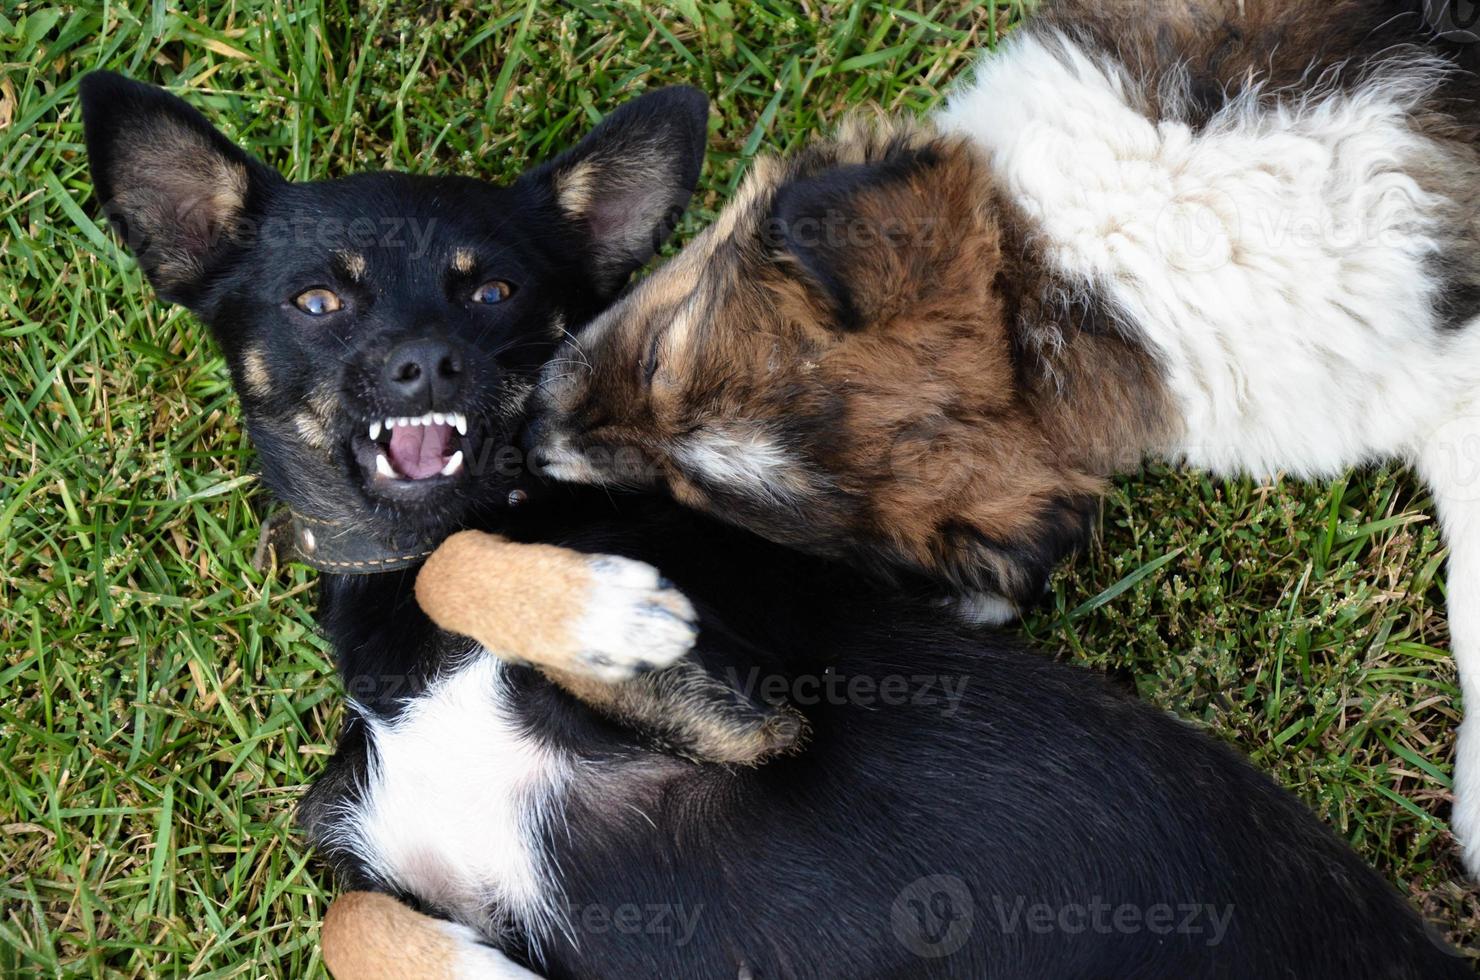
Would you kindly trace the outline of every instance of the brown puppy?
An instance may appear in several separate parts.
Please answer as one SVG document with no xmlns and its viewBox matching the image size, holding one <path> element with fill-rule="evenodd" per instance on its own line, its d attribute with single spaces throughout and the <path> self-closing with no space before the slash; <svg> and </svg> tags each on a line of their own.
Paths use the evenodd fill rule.
<svg viewBox="0 0 1480 980">
<path fill-rule="evenodd" d="M 1449 548 L 1450 628 L 1466 701 L 1480 702 L 1480 313 L 1480 46 L 1447 20 L 1446 5 L 1363 0 L 1140 0 L 1120 5 L 1061 0 L 1008 39 L 930 125 L 850 126 L 787 161 L 762 161 L 712 228 L 584 331 L 546 373 L 536 445 L 556 478 L 667 487 L 677 499 L 790 546 L 942 584 L 974 619 L 1007 619 L 1037 594 L 1058 559 L 1084 542 L 1104 478 L 1151 455 L 1225 474 L 1329 476 L 1378 459 L 1411 462 L 1432 489 Z M 1480 871 L 1480 733 L 1473 723 L 1459 733 L 1454 822 L 1472 872 Z"/>
<path fill-rule="evenodd" d="M 1061 0 L 1012 37 L 933 123 L 852 124 L 788 160 L 760 159 L 717 223 L 582 334 L 546 374 L 539 448 L 555 477 L 585 482 L 667 486 L 678 499 L 792 546 L 947 582 L 981 618 L 1006 618 L 1039 592 L 1052 566 L 1084 541 L 1104 478 L 1155 454 L 1229 472 L 1329 472 L 1373 457 L 1400 454 L 1455 414 L 1471 376 L 1434 379 L 1444 398 L 1396 410 L 1398 424 L 1381 425 L 1350 410 L 1352 369 L 1424 377 L 1467 353 L 1433 351 L 1434 331 L 1462 327 L 1480 308 L 1480 244 L 1467 216 L 1480 204 L 1477 157 L 1474 55 L 1436 36 L 1436 25 L 1394 2 L 1144 1 L 1118 6 Z M 1384 321 L 1411 325 L 1396 338 Z M 1390 120 L 1380 139 L 1369 120 Z"/>
<path fill-rule="evenodd" d="M 543 387 L 548 419 L 539 430 L 549 470 L 560 478 L 639 485 L 661 480 L 679 500 L 804 549 L 943 577 L 963 592 L 993 592 L 1017 604 L 1032 598 L 1051 567 L 1083 539 L 1104 479 L 1126 461 L 1124 448 L 1162 444 L 1171 428 L 1166 395 L 1149 352 L 1110 328 L 1102 308 L 1058 304 L 1055 282 L 1033 259 L 1022 223 L 970 142 L 913 122 L 874 127 L 855 122 L 789 160 L 761 159 L 719 221 L 584 333 Z"/>
</svg>

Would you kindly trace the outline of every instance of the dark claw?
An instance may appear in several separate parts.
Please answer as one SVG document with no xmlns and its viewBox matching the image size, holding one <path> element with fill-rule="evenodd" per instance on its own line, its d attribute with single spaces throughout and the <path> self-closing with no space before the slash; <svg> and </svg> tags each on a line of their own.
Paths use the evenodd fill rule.
<svg viewBox="0 0 1480 980">
<path fill-rule="evenodd" d="M 692 625 L 687 618 L 675 612 L 669 608 L 659 603 L 654 602 L 644 603 L 644 611 L 646 615 L 668 618 L 686 625 Z"/>
</svg>

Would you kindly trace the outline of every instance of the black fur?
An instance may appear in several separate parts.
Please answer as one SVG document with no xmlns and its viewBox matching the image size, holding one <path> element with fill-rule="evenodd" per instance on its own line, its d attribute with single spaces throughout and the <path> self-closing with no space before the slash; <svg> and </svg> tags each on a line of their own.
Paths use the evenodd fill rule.
<svg viewBox="0 0 1480 980">
<path fill-rule="evenodd" d="M 1147 977 L 1456 977 L 1469 975 L 1395 892 L 1294 799 L 1226 748 L 1155 710 L 1112 694 L 1094 677 L 996 638 L 948 628 L 927 609 L 882 595 L 853 572 L 792 553 L 650 498 L 555 487 L 485 471 L 478 483 L 413 505 L 369 498 L 351 452 L 313 452 L 281 424 L 326 377 L 335 377 L 345 435 L 376 409 L 347 377 L 391 335 L 455 331 L 479 372 L 469 405 L 496 401 L 551 349 L 550 323 L 589 314 L 609 293 L 588 283 L 613 276 L 613 251 L 581 238 L 598 228 L 560 213 L 545 168 L 503 191 L 470 181 L 378 175 L 296 187 L 255 173 L 248 217 L 286 212 L 433 218 L 435 262 L 391 247 L 367 248 L 368 277 L 378 291 L 349 330 L 321 338 L 282 304 L 305 270 L 334 275 L 330 253 L 269 247 L 245 232 L 205 248 L 205 272 L 181 292 L 218 334 L 242 386 L 245 349 L 269 351 L 272 389 L 242 398 L 270 488 L 300 507 L 341 514 L 388 536 L 408 524 L 430 533 L 470 524 L 524 539 L 637 557 L 661 567 L 700 607 L 703 629 L 695 656 L 718 674 L 780 678 L 813 727 L 804 753 L 749 771 L 686 762 L 646 748 L 639 734 L 616 729 L 533 672 L 516 668 L 516 709 L 532 733 L 587 763 L 548 842 L 571 927 L 538 939 L 543 971 L 552 977 Z M 371 711 L 392 716 L 465 646 L 432 626 L 413 601 L 409 571 L 323 581 L 321 615 L 349 692 Z M 364 727 L 352 717 L 336 754 L 300 809 L 302 826 L 350 884 L 387 888 L 378 871 L 335 845 L 334 832 L 368 763 Z M 111 76 L 92 76 L 82 94 L 99 192 L 110 199 L 114 136 L 154 112 L 193 126 L 204 124 L 176 101 Z M 473 241 L 490 275 L 516 278 L 525 303 L 500 312 L 460 310 L 440 257 Z M 693 133 L 695 99 L 661 95 L 626 110 L 618 132 Z M 903 704 L 867 703 L 862 694 L 808 705 L 798 682 L 904 677 Z M 485 926 L 516 959 L 535 960 L 534 939 L 493 912 Z M 695 140 L 666 141 L 690 185 Z M 513 512 L 500 506 L 517 484 L 531 499 Z M 531 344 L 509 363 L 492 351 L 515 341 Z M 623 277 L 646 255 L 624 244 Z M 964 685 L 955 704 L 943 698 L 940 682 Z M 512 420 L 483 432 L 485 444 L 508 434 Z M 690 936 L 677 933 L 678 911 L 694 917 Z M 1213 914 L 1232 916 L 1215 944 Z M 607 149 L 599 129 L 585 149 Z"/>
</svg>

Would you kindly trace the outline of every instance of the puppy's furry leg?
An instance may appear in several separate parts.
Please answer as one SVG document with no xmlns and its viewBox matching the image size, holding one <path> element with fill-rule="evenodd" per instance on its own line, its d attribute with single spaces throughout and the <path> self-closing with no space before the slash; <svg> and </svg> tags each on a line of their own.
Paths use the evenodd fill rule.
<svg viewBox="0 0 1480 980">
<path fill-rule="evenodd" d="M 690 603 L 647 564 L 615 556 L 591 555 L 550 545 L 515 543 L 491 534 L 466 530 L 450 537 L 432 554 L 417 577 L 416 594 L 420 606 L 443 629 L 473 637 L 497 655 L 572 675 L 613 682 L 669 665 L 689 652 L 697 636 L 696 616 Z"/>
<path fill-rule="evenodd" d="M 790 706 L 764 706 L 694 661 L 685 659 L 668 668 L 613 685 L 583 677 L 545 671 L 562 688 L 596 708 L 602 714 L 653 739 L 671 751 L 702 762 L 753 765 L 800 747 L 807 729 L 802 715 Z"/>
<path fill-rule="evenodd" d="M 619 557 L 586 554 L 553 546 L 515 543 L 482 532 L 463 532 L 448 539 L 429 559 L 415 583 L 418 602 L 438 626 L 473 638 L 496 655 L 535 665 L 558 685 L 609 718 L 655 740 L 679 754 L 710 763 L 753 764 L 797 747 L 805 732 L 802 718 L 793 708 L 764 705 L 696 662 L 681 660 L 697 639 L 696 615 L 691 604 L 648 565 Z"/>
<path fill-rule="evenodd" d="M 1463 861 L 1471 876 L 1480 879 L 1480 417 L 1462 417 L 1442 427 L 1424 445 L 1419 456 L 1419 469 L 1433 492 L 1444 537 L 1450 550 L 1447 568 L 1447 611 L 1452 652 L 1456 662 L 1463 700 L 1464 717 L 1457 736 L 1451 828 L 1463 847 Z"/>
<path fill-rule="evenodd" d="M 321 944 L 327 968 L 337 980 L 537 980 L 538 975 L 518 965 L 497 950 L 482 943 L 471 928 L 419 913 L 386 894 L 367 892 L 349 892 L 337 897 L 326 913 L 321 930 Z"/>
</svg>

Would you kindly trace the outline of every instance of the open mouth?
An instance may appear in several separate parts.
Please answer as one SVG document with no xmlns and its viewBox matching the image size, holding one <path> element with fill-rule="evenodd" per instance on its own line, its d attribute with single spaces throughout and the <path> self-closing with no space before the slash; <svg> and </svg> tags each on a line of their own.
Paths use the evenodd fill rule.
<svg viewBox="0 0 1480 980">
<path fill-rule="evenodd" d="M 401 493 L 429 488 L 461 478 L 467 471 L 465 461 L 468 448 L 468 420 L 462 413 L 429 412 L 419 417 L 388 417 L 369 422 L 365 440 L 357 439 L 356 454 L 373 489 Z"/>
</svg>

